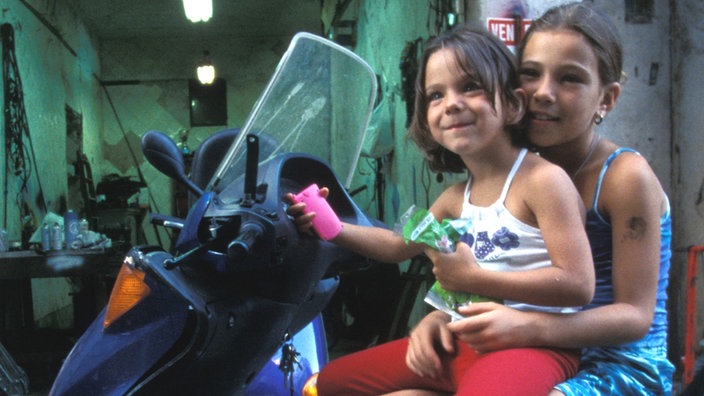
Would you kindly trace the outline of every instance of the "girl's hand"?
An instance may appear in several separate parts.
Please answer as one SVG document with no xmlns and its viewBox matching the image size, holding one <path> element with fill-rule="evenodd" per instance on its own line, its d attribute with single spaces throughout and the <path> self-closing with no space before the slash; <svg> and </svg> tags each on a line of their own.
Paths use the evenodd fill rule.
<svg viewBox="0 0 704 396">
<path fill-rule="evenodd" d="M 306 204 L 302 202 L 298 203 L 293 203 L 293 194 L 287 193 L 284 198 L 290 205 L 286 211 L 287 215 L 291 216 L 294 223 L 300 232 L 311 236 L 315 235 L 312 229 L 312 221 L 315 216 L 315 212 L 312 212 L 305 214 L 304 211 Z M 320 188 L 320 193 L 323 198 L 327 198 L 330 190 L 326 187 Z"/>
<path fill-rule="evenodd" d="M 532 331 L 534 327 L 530 325 L 533 313 L 519 311 L 497 303 L 489 302 L 480 302 L 457 308 L 459 312 L 467 318 L 447 324 L 448 329 L 453 332 L 460 341 L 464 342 L 479 353 L 483 353 L 502 349 L 532 346 Z"/>
<path fill-rule="evenodd" d="M 447 324 L 449 317 L 441 311 L 434 311 L 424 317 L 410 333 L 406 359 L 406 363 L 410 370 L 422 377 L 438 378 L 443 375 L 443 356 L 454 353 L 455 349 L 453 335 L 448 329 Z"/>
<path fill-rule="evenodd" d="M 430 258 L 433 263 L 433 267 L 432 271 L 436 278 L 443 288 L 447 290 L 472 292 L 471 286 L 472 274 L 480 269 L 470 248 L 466 243 L 458 242 L 454 253 L 441 253 L 436 250 L 429 248 L 425 251 L 426 255 Z"/>
</svg>

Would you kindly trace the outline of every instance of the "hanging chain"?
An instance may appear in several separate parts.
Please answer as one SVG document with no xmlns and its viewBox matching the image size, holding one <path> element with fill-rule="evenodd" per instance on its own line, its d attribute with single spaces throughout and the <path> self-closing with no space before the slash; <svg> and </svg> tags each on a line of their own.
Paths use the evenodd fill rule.
<svg viewBox="0 0 704 396">
<path fill-rule="evenodd" d="M 294 393 L 293 375 L 296 369 L 302 369 L 302 366 L 299 360 L 300 353 L 296 349 L 292 342 L 290 335 L 287 332 L 284 337 L 284 343 L 282 347 L 279 369 L 284 374 L 284 387 L 289 389 L 292 396 Z"/>
</svg>

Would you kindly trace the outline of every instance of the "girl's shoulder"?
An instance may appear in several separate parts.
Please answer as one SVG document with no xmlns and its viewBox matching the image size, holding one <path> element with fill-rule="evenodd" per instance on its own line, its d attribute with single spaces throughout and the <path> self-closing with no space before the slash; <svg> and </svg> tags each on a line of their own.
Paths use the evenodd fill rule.
<svg viewBox="0 0 704 396">
<path fill-rule="evenodd" d="M 607 188 L 611 187 L 619 190 L 633 183 L 638 184 L 642 183 L 651 184 L 655 187 L 660 188 L 660 184 L 654 171 L 650 165 L 647 159 L 634 150 L 621 150 L 617 153 L 615 149 L 607 158 L 605 162 L 599 170 L 599 173 L 603 172 L 602 188 Z"/>
<path fill-rule="evenodd" d="M 653 205 L 661 206 L 665 199 L 665 193 L 659 180 L 646 158 L 633 151 L 624 151 L 615 156 L 610 157 L 610 161 L 601 181 L 599 203 L 600 207 L 613 214 L 614 210 L 626 211 L 640 207 L 649 203 Z"/>
<path fill-rule="evenodd" d="M 464 200 L 464 194 L 467 180 L 453 183 L 443 191 L 434 202 L 431 207 L 431 210 L 436 217 L 441 219 L 444 218 L 457 218 L 461 212 L 462 204 Z"/>
<path fill-rule="evenodd" d="M 533 153 L 529 153 L 525 158 L 521 168 L 512 183 L 505 201 L 505 206 L 514 216 L 525 223 L 539 228 L 542 220 L 545 224 L 558 218 L 562 218 L 561 224 L 567 224 L 567 218 L 572 216 L 575 218 L 584 217 L 584 212 L 582 202 L 578 192 L 571 179 L 562 168 Z"/>
<path fill-rule="evenodd" d="M 546 205 L 558 205 L 558 202 L 579 202 L 579 194 L 574 184 L 571 179 L 561 167 L 548 161 L 534 153 L 530 153 L 525 158 L 520 171 L 517 174 L 509 191 L 509 199 L 512 192 L 531 208 L 537 208 Z"/>
<path fill-rule="evenodd" d="M 523 177 L 527 180 L 529 184 L 536 188 L 543 188 L 563 185 L 564 183 L 571 184 L 573 183 L 565 171 L 559 166 L 541 157 L 535 153 L 529 152 L 526 156 L 522 167 L 524 171 Z"/>
</svg>

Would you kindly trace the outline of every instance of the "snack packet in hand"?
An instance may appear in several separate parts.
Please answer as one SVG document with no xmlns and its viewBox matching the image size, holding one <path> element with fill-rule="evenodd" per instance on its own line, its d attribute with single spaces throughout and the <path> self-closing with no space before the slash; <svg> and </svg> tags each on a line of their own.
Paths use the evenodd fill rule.
<svg viewBox="0 0 704 396">
<path fill-rule="evenodd" d="M 397 229 L 403 236 L 406 242 L 422 243 L 443 253 L 450 253 L 454 251 L 456 244 L 459 240 L 461 235 L 466 232 L 468 225 L 466 220 L 444 220 L 439 224 L 432 214 L 426 210 L 413 205 L 400 219 L 401 224 L 397 225 Z M 449 314 L 453 320 L 461 319 L 462 315 L 457 312 L 458 307 L 476 302 L 487 301 L 498 301 L 494 299 L 467 292 L 461 292 L 446 290 L 436 281 L 425 296 L 424 301 L 437 309 Z"/>
<path fill-rule="evenodd" d="M 423 243 L 444 253 L 450 253 L 454 251 L 456 242 L 459 240 L 460 236 L 466 229 L 462 220 L 443 220 L 442 223 L 438 223 L 433 214 L 426 210 L 413 205 L 400 217 L 401 224 L 396 227 L 400 229 L 405 241 L 408 242 Z"/>
</svg>

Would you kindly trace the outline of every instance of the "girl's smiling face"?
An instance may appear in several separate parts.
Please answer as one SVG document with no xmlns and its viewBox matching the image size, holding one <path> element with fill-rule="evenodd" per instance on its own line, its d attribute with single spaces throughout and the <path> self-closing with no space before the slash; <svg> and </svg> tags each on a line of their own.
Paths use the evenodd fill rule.
<svg viewBox="0 0 704 396">
<path fill-rule="evenodd" d="M 611 108 L 604 103 L 604 94 L 599 77 L 597 57 L 588 41 L 579 33 L 569 30 L 535 32 L 526 43 L 519 70 L 521 85 L 528 95 L 529 126 L 528 131 L 530 140 L 539 147 L 549 147 L 572 140 L 593 129 L 595 115 L 599 112 L 605 112 Z"/>
<path fill-rule="evenodd" d="M 476 77 L 467 74 L 458 64 L 455 53 L 448 49 L 441 49 L 431 55 L 427 61 L 425 77 L 425 94 L 427 98 L 427 116 L 428 126 L 435 141 L 447 149 L 463 157 L 471 154 L 493 141 L 496 136 L 502 134 L 507 138 L 508 134 L 504 127 L 504 117 L 500 99 L 497 94 L 496 110 L 486 95 L 484 88 Z"/>
</svg>

